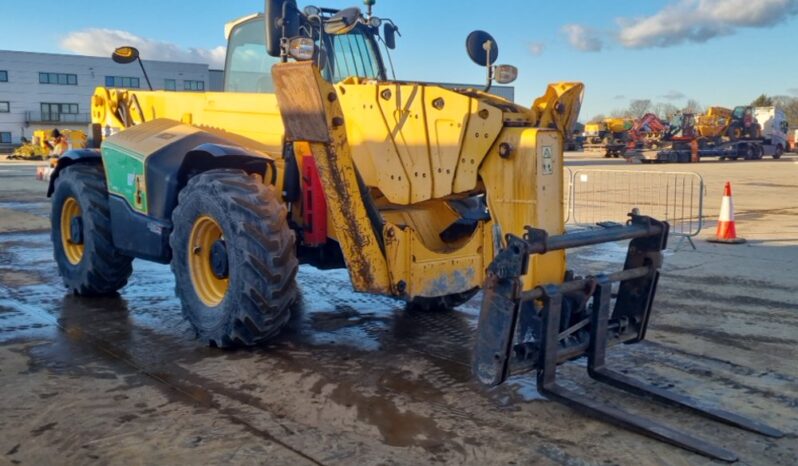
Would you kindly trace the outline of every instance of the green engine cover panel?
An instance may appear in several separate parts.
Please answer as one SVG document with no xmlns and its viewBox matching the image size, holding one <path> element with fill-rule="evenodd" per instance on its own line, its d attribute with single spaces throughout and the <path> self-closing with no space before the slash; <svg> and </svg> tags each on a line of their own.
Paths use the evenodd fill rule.
<svg viewBox="0 0 798 466">
<path fill-rule="evenodd" d="M 109 137 L 102 143 L 101 150 L 109 194 L 121 197 L 137 212 L 148 215 L 152 202 L 148 181 L 148 165 L 155 156 L 168 153 L 184 155 L 199 143 L 196 136 L 203 131 L 198 128 L 167 119 L 158 119 L 132 127 Z M 162 183 L 163 180 L 151 180 L 156 183 Z"/>
<path fill-rule="evenodd" d="M 146 214 L 147 210 L 146 186 L 144 176 L 144 167 L 146 159 L 146 155 L 128 151 L 121 147 L 107 142 L 102 144 L 102 155 L 108 189 L 109 193 L 123 197 L 135 211 Z"/>
<path fill-rule="evenodd" d="M 177 201 L 181 181 L 180 177 L 183 169 L 204 170 L 215 168 L 241 168 L 244 163 L 263 160 L 263 164 L 255 163 L 260 173 L 265 174 L 267 161 L 275 160 L 266 152 L 263 144 L 235 134 L 212 128 L 201 128 L 166 119 L 155 119 L 126 129 L 105 139 L 100 147 L 109 194 L 125 201 L 134 212 L 167 222 Z"/>
</svg>

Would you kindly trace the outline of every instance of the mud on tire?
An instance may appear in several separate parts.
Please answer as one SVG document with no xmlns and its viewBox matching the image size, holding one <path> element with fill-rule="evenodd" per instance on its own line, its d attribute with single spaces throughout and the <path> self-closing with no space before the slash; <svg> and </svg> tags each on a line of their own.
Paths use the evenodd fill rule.
<svg viewBox="0 0 798 466">
<path fill-rule="evenodd" d="M 100 165 L 76 164 L 64 169 L 55 181 L 55 187 L 52 199 L 51 222 L 51 235 L 54 252 L 54 257 L 65 286 L 77 295 L 90 296 L 105 295 L 113 293 L 125 286 L 132 271 L 132 258 L 121 253 L 113 245 L 108 197 L 103 170 Z M 62 224 L 62 216 L 70 211 L 77 214 L 80 241 L 72 241 L 71 230 Z M 82 246 L 80 252 L 76 252 L 76 245 Z M 66 225 L 70 224 L 68 219 Z"/>
<path fill-rule="evenodd" d="M 181 302 L 184 316 L 192 325 L 199 339 L 212 346 L 225 347 L 257 344 L 277 335 L 290 318 L 290 309 L 297 297 L 296 275 L 298 268 L 295 249 L 295 237 L 287 222 L 287 212 L 275 189 L 259 182 L 240 170 L 222 169 L 207 172 L 194 176 L 182 191 L 172 217 L 174 227 L 170 240 L 173 256 L 171 265 L 176 281 L 176 293 Z M 202 254 L 197 245 L 189 242 L 198 240 L 194 228 L 202 218 L 211 218 L 217 225 L 225 252 L 227 277 L 224 292 L 217 301 L 209 302 L 208 296 L 193 280 L 198 279 L 197 258 L 191 259 L 191 255 Z M 216 276 L 217 282 L 223 276 Z"/>
</svg>

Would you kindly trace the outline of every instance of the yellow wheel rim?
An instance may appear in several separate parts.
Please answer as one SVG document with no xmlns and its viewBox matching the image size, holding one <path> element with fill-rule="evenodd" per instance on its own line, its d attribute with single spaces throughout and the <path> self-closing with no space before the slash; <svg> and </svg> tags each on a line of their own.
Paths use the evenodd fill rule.
<svg viewBox="0 0 798 466">
<path fill-rule="evenodd" d="M 81 216 L 81 209 L 79 204 L 74 197 L 68 197 L 65 201 L 62 206 L 60 221 L 60 229 L 62 245 L 67 260 L 73 265 L 77 265 L 82 260 L 84 252 L 84 245 L 72 241 L 71 236 L 71 225 L 73 218 Z"/>
<path fill-rule="evenodd" d="M 208 216 L 200 216 L 195 221 L 190 234 L 188 246 L 188 263 L 193 287 L 197 295 L 204 304 L 210 307 L 215 307 L 221 303 L 227 291 L 229 284 L 229 278 L 218 278 L 213 272 L 211 264 L 211 250 L 214 243 L 223 238 L 222 229 L 214 219 Z"/>
</svg>

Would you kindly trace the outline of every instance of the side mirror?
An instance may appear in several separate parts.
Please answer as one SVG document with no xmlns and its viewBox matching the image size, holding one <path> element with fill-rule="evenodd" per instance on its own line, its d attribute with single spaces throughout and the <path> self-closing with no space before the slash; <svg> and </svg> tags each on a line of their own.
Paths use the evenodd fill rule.
<svg viewBox="0 0 798 466">
<path fill-rule="evenodd" d="M 498 57 L 498 46 L 495 40 L 489 33 L 477 29 L 469 34 L 466 41 L 466 48 L 470 59 L 480 66 L 490 66 L 494 64 Z"/>
<path fill-rule="evenodd" d="M 396 46 L 396 35 L 398 28 L 394 25 L 386 22 L 383 28 L 383 32 L 385 44 L 387 48 L 393 50 Z"/>
<path fill-rule="evenodd" d="M 300 20 L 301 13 L 298 8 L 295 0 L 266 0 L 265 5 L 265 30 L 266 36 L 265 40 L 267 52 L 270 56 L 276 57 L 281 56 L 281 38 L 291 38 L 297 36 L 299 32 Z"/>
</svg>

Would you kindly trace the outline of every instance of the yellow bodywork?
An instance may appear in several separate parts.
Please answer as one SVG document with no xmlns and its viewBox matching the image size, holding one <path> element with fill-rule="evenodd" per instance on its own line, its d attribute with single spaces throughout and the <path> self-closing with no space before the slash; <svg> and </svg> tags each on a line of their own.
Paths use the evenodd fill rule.
<svg viewBox="0 0 798 466">
<path fill-rule="evenodd" d="M 723 136 L 726 132 L 731 122 L 732 114 L 732 110 L 724 107 L 709 107 L 705 114 L 696 116 L 696 130 L 701 137 L 710 138 L 717 138 Z"/>
<path fill-rule="evenodd" d="M 436 297 L 466 291 L 483 285 L 487 268 L 507 234 L 523 235 L 527 224 L 558 235 L 564 232 L 562 169 L 563 134 L 577 120 L 583 89 L 580 83 L 554 83 L 529 109 L 475 90 L 450 90 L 434 85 L 388 82 L 351 78 L 335 84 L 324 81 L 311 63 L 277 64 L 272 72 L 278 94 L 186 93 L 97 89 L 93 98 L 92 122 L 100 124 L 107 134 L 157 118 L 173 119 L 202 128 L 214 128 L 245 136 L 266 145 L 269 154 L 280 162 L 284 140 L 294 142 L 296 154 L 313 154 L 328 204 L 328 235 L 340 244 L 355 290 L 412 298 L 416 296 Z M 440 234 L 460 217 L 450 202 L 483 194 L 486 198 L 491 218 L 479 221 L 473 232 L 466 236 L 444 242 Z M 562 250 L 534 257 L 523 285 L 528 289 L 540 283 L 560 283 L 565 277 L 565 257 Z M 381 230 L 376 232 L 368 215 L 368 206 L 359 189 L 358 176 L 367 189 L 382 220 Z"/>
<path fill-rule="evenodd" d="M 585 134 L 588 138 L 594 138 L 598 139 L 606 137 L 610 137 L 614 134 L 621 134 L 631 129 L 634 123 L 629 119 L 612 117 L 614 118 L 607 118 L 601 121 L 596 121 L 587 123 L 584 130 Z"/>
<path fill-rule="evenodd" d="M 585 129 L 584 131 L 586 136 L 591 137 L 598 137 L 602 132 L 606 131 L 606 124 L 603 122 L 590 122 L 585 125 Z"/>
</svg>

